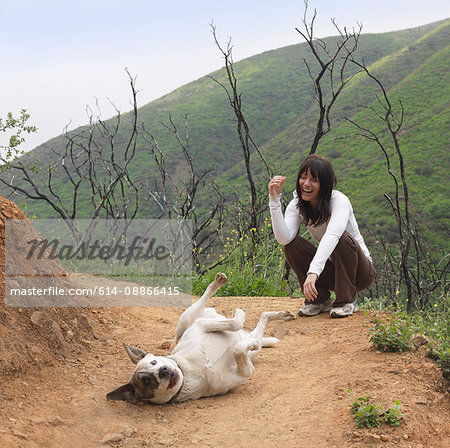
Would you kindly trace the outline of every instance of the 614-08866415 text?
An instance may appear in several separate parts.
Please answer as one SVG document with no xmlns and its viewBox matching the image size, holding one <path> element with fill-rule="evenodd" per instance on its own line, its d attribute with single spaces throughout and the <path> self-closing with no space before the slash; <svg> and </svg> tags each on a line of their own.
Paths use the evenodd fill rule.
<svg viewBox="0 0 450 448">
<path fill-rule="evenodd" d="M 179 287 L 175 286 L 174 287 L 168 286 L 159 287 L 143 286 L 135 286 L 131 287 L 127 286 L 122 289 L 115 287 L 99 287 L 97 293 L 100 295 L 112 295 L 123 294 L 129 296 L 143 296 L 160 295 L 175 296 L 180 294 Z"/>
</svg>

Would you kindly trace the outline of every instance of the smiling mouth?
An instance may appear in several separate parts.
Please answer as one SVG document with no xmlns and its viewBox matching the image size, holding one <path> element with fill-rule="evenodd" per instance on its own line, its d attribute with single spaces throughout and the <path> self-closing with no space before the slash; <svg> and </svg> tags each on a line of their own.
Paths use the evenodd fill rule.
<svg viewBox="0 0 450 448">
<path fill-rule="evenodd" d="M 169 383 L 167 389 L 171 389 L 172 388 L 177 384 L 179 377 L 179 375 L 177 371 L 175 370 L 174 369 L 170 377 Z"/>
</svg>

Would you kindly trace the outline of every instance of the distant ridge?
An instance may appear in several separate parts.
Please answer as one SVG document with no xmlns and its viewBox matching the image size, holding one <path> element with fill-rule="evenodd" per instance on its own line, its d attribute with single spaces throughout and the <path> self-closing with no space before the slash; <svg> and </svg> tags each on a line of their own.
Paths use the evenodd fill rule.
<svg viewBox="0 0 450 448">
<path fill-rule="evenodd" d="M 393 99 L 401 98 L 405 106 L 405 122 L 400 142 L 405 156 L 412 203 L 421 219 L 428 224 L 428 237 L 448 250 L 449 201 L 448 180 L 449 152 L 449 41 L 450 21 L 446 19 L 416 28 L 379 34 L 363 34 L 360 39 L 359 54 L 383 82 Z M 316 110 L 313 87 L 302 58 L 309 58 L 307 45 L 300 43 L 252 56 L 235 64 L 239 87 L 243 94 L 244 107 L 254 138 L 279 171 L 287 174 L 286 196 L 292 190 L 299 161 L 308 152 L 315 126 Z M 197 152 L 197 163 L 200 168 L 213 167 L 216 181 L 230 188 L 242 182 L 243 169 L 238 139 L 234 127 L 232 114 L 223 91 L 213 80 L 205 76 L 139 108 L 140 119 L 156 137 L 165 154 L 169 168 L 175 173 L 180 162 L 180 151 L 175 141 L 159 122 L 166 121 L 170 113 L 181 126 L 181 116 L 188 114 L 191 149 Z M 374 102 L 375 87 L 358 75 L 345 90 L 336 105 L 334 119 L 335 129 L 320 143 L 319 152 L 331 158 L 339 177 L 339 189 L 350 195 L 360 220 L 373 229 L 382 229 L 388 237 L 393 231 L 391 212 L 382 194 L 392 188 L 384 167 L 383 157 L 377 149 L 360 139 L 334 140 L 338 136 L 349 135 L 353 130 L 343 117 L 373 123 L 361 106 Z M 148 181 L 152 175 L 152 162 L 144 141 L 140 141 L 133 171 L 135 180 Z M 64 137 L 59 136 L 39 146 L 25 157 L 40 159 L 42 165 L 49 164 L 54 156 L 50 148 L 62 148 L 65 144 Z M 28 213 L 40 217 L 53 216 L 45 204 L 28 202 Z M 140 206 L 141 217 L 153 217 L 155 212 L 147 202 Z M 217 79 L 223 79 L 223 69 L 210 74 Z M 125 141 L 126 127 L 124 123 L 118 142 Z M 64 177 L 57 176 L 61 183 L 60 192 L 65 193 Z M 381 128 L 374 122 L 373 129 L 382 132 Z M 331 44 L 336 37 L 323 39 Z M 21 204 L 24 199 L 10 198 Z"/>
</svg>

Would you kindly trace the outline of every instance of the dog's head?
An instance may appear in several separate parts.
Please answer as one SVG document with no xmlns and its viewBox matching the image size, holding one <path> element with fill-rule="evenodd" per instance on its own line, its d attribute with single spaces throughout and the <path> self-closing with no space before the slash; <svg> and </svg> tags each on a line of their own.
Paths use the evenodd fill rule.
<svg viewBox="0 0 450 448">
<path fill-rule="evenodd" d="M 106 398 L 109 400 L 121 400 L 133 403 L 141 401 L 148 401 L 155 404 L 161 404 L 166 403 L 172 399 L 180 390 L 183 384 L 183 374 L 181 370 L 174 360 L 166 357 L 162 357 L 147 353 L 138 348 L 129 346 L 123 343 L 128 354 L 131 359 L 136 365 L 131 378 L 130 382 L 118 388 L 107 394 Z"/>
</svg>

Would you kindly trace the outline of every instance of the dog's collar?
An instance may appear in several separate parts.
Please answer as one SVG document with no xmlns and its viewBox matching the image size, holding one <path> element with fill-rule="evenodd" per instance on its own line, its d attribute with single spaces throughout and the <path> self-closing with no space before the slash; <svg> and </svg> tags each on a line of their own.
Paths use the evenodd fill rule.
<svg viewBox="0 0 450 448">
<path fill-rule="evenodd" d="M 183 380 L 181 386 L 174 396 L 166 403 L 173 403 L 177 397 L 178 397 L 181 392 L 182 389 L 184 385 L 184 373 L 182 369 L 178 363 L 176 363 L 178 368 L 179 368 L 183 376 Z"/>
</svg>

